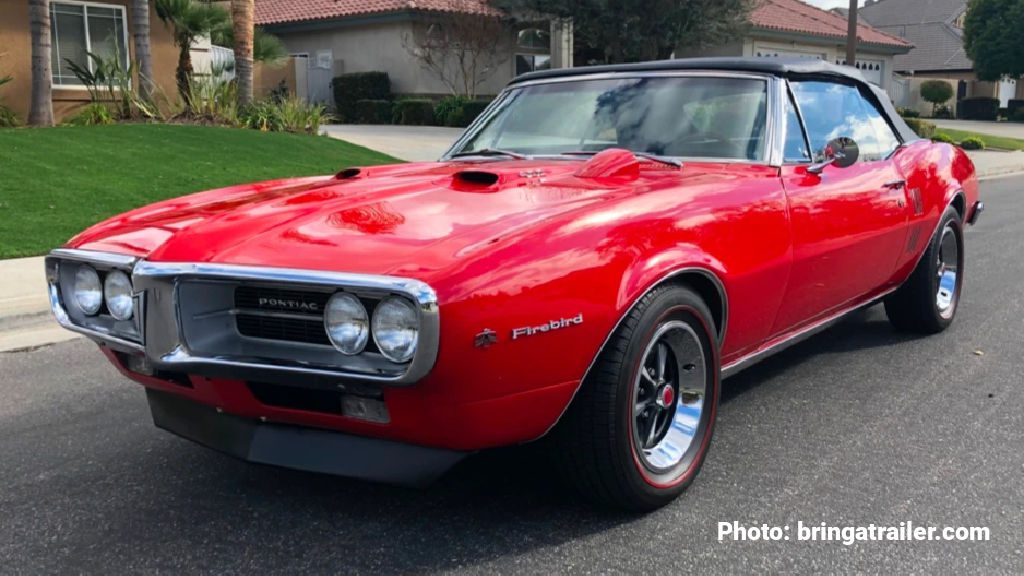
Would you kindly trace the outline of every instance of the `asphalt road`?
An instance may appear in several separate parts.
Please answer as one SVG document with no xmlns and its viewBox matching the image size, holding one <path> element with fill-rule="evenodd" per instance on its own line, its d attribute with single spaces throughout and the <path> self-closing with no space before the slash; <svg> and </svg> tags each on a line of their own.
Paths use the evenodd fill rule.
<svg viewBox="0 0 1024 576">
<path fill-rule="evenodd" d="M 1024 570 L 1024 194 L 1024 177 L 986 182 L 982 190 L 990 210 L 968 236 L 967 283 L 956 324 L 942 335 L 913 339 L 893 333 L 877 307 L 727 381 L 714 445 L 697 483 L 673 505 L 644 517 L 595 511 L 552 485 L 540 461 L 528 450 L 497 451 L 470 459 L 429 490 L 414 491 L 245 464 L 153 429 L 141 389 L 115 373 L 93 346 L 81 340 L 23 353 L 0 354 L 0 573 L 416 573 L 440 571 L 486 573 L 679 573 L 693 570 L 735 573 L 755 571 L 1021 574 Z M 718 521 L 767 524 L 893 525 L 909 520 L 918 525 L 987 526 L 992 541 L 971 542 L 717 542 Z"/>
</svg>

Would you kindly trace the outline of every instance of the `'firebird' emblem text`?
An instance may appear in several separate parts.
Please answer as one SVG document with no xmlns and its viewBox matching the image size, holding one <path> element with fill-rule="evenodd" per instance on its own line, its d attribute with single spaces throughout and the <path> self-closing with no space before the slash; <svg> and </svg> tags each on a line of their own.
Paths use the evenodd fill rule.
<svg viewBox="0 0 1024 576">
<path fill-rule="evenodd" d="M 515 340 L 519 338 L 561 329 L 582 324 L 584 316 L 580 313 L 574 317 L 552 320 L 547 323 L 537 326 L 516 328 L 512 332 L 512 339 Z"/>
<path fill-rule="evenodd" d="M 260 308 L 272 308 L 282 310 L 296 310 L 316 312 L 320 311 L 320 307 L 318 303 L 312 302 L 307 302 L 299 300 L 272 298 L 268 298 L 260 297 L 258 303 Z"/>
</svg>

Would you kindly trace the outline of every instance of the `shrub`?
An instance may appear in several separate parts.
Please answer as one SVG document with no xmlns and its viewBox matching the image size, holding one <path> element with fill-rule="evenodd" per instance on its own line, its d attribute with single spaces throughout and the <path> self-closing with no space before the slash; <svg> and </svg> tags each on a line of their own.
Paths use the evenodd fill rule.
<svg viewBox="0 0 1024 576">
<path fill-rule="evenodd" d="M 435 121 L 440 125 L 445 126 L 465 126 L 461 124 L 463 117 L 463 107 L 471 100 L 465 96 L 457 95 L 455 96 L 447 96 L 438 102 L 434 110 Z"/>
<path fill-rule="evenodd" d="M 84 106 L 74 115 L 66 123 L 76 126 L 91 126 L 112 124 L 115 120 L 107 104 L 93 102 Z"/>
<path fill-rule="evenodd" d="M 474 100 L 463 106 L 463 112 L 466 119 L 465 125 L 467 126 L 473 122 L 492 102 L 489 100 Z"/>
<path fill-rule="evenodd" d="M 942 105 L 937 107 L 933 111 L 933 118 L 942 119 L 953 119 L 953 114 L 950 108 L 946 105 Z"/>
<path fill-rule="evenodd" d="M 1024 100 L 1011 99 L 1008 102 L 1007 112 L 1008 111 L 1007 117 L 1012 119 L 1016 117 L 1019 110 L 1024 109 Z"/>
<path fill-rule="evenodd" d="M 0 102 L 0 128 L 7 127 L 15 127 L 19 125 L 19 122 L 17 117 L 12 110 L 1 101 Z M 10 82 L 14 79 L 10 76 L 0 77 L 0 87 Z"/>
<path fill-rule="evenodd" d="M 984 141 L 977 137 L 969 137 L 960 142 L 960 147 L 966 150 L 983 150 L 987 147 Z"/>
<path fill-rule="evenodd" d="M 1017 122 L 1024 122 L 1024 108 L 1019 108 L 1011 113 L 1010 120 Z"/>
<path fill-rule="evenodd" d="M 926 121 L 918 118 L 904 118 L 906 123 L 920 138 L 931 138 L 935 132 L 936 128 L 935 124 Z"/>
<path fill-rule="evenodd" d="M 955 142 L 951 137 L 944 133 L 939 132 L 933 135 L 930 139 L 934 142 L 938 142 L 950 144 L 954 144 Z"/>
<path fill-rule="evenodd" d="M 960 115 L 963 119 L 974 120 L 996 120 L 998 115 L 999 101 L 997 98 L 982 97 L 975 97 L 962 100 L 960 103 L 961 106 Z"/>
<path fill-rule="evenodd" d="M 901 117 L 906 118 L 916 118 L 920 117 L 920 113 L 914 109 L 902 107 L 898 107 L 897 112 Z"/>
<path fill-rule="evenodd" d="M 929 80 L 922 83 L 920 87 L 920 92 L 922 99 L 933 104 L 933 115 L 937 106 L 950 100 L 954 94 L 952 85 L 945 81 L 941 80 Z"/>
<path fill-rule="evenodd" d="M 183 114 L 188 117 L 213 123 L 235 126 L 245 123 L 241 120 L 238 104 L 237 87 L 236 81 L 223 79 L 222 73 L 215 71 L 214 75 L 194 76 L 189 84 L 187 93 L 189 98 L 185 99 Z"/>
<path fill-rule="evenodd" d="M 1007 107 L 1000 107 L 998 110 L 998 117 L 1002 119 L 1007 119 L 1010 117 L 1009 110 Z"/>
<path fill-rule="evenodd" d="M 252 104 L 241 111 L 239 115 L 240 123 L 246 127 L 263 131 L 282 131 L 299 133 L 318 134 L 322 123 L 329 118 L 322 105 L 309 104 L 297 98 L 288 98 L 279 102 L 272 100 L 263 100 Z"/>
<path fill-rule="evenodd" d="M 360 100 L 392 100 L 389 75 L 384 72 L 361 72 L 355 73 L 343 74 L 333 79 L 332 84 L 338 118 L 340 122 L 353 122 L 355 118 L 355 105 Z"/>
<path fill-rule="evenodd" d="M 391 101 L 387 100 L 358 100 L 355 105 L 355 121 L 361 124 L 391 124 L 393 112 L 392 109 L 393 105 Z"/>
<path fill-rule="evenodd" d="M 416 99 L 409 99 L 395 102 L 393 110 L 393 119 L 396 124 L 409 125 L 429 125 L 433 124 L 434 116 L 434 106 L 432 100 Z"/>
</svg>

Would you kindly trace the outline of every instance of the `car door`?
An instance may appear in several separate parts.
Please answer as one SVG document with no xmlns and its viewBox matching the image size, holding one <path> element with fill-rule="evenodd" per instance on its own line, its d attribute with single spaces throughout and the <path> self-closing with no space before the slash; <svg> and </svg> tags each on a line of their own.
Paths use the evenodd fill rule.
<svg viewBox="0 0 1024 576">
<path fill-rule="evenodd" d="M 848 306 L 870 295 L 890 278 L 905 240 L 907 220 L 905 177 L 891 157 L 901 143 L 865 89 L 856 85 L 825 80 L 790 81 L 789 110 L 786 131 L 786 150 L 781 175 L 788 201 L 793 242 L 793 266 L 785 298 L 776 319 L 772 334 L 778 334 Z M 819 174 L 809 172 L 808 167 L 831 139 L 847 136 L 857 142 L 860 152 L 858 161 L 849 167 L 826 166 Z"/>
</svg>

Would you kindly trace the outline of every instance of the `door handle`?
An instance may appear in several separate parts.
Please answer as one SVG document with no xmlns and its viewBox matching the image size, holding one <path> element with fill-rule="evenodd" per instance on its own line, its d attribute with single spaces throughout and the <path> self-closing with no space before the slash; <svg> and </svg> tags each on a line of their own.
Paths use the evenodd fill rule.
<svg viewBox="0 0 1024 576">
<path fill-rule="evenodd" d="M 885 182 L 883 185 L 884 188 L 898 190 L 905 188 L 906 183 L 905 179 L 895 179 Z"/>
</svg>

